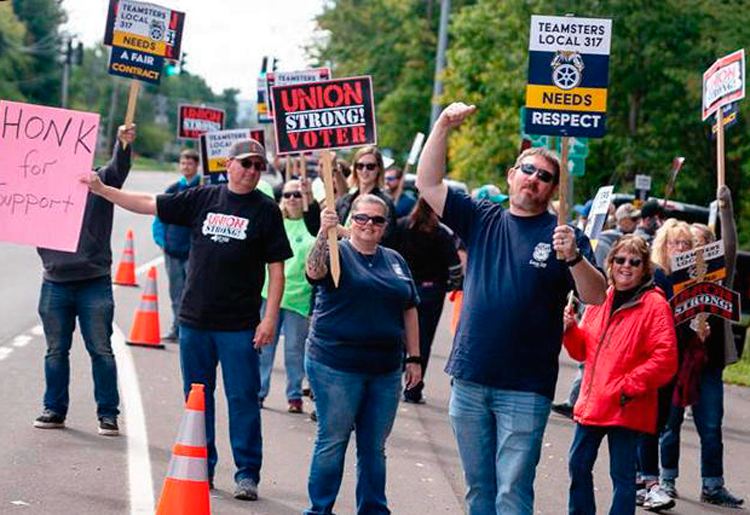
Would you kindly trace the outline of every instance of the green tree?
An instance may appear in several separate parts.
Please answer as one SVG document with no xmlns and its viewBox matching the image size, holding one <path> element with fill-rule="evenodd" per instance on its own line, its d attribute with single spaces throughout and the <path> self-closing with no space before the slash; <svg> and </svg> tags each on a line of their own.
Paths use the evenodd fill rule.
<svg viewBox="0 0 750 515">
<path fill-rule="evenodd" d="M 31 58 L 25 51 L 26 28 L 15 15 L 12 4 L 0 4 L 0 98 L 19 101 L 26 99 L 21 90 L 21 86 L 25 81 L 32 64 Z"/>
</svg>

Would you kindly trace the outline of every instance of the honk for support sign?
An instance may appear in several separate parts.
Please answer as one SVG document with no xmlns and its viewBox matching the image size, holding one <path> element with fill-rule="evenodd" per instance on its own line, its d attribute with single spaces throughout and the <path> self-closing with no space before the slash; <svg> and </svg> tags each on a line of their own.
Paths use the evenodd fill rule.
<svg viewBox="0 0 750 515">
<path fill-rule="evenodd" d="M 88 113 L 14 102 L 0 101 L 0 240 L 20 244 L 72 252 L 77 251 L 88 191 L 79 178 L 92 170 L 99 121 L 99 114 Z"/>
</svg>

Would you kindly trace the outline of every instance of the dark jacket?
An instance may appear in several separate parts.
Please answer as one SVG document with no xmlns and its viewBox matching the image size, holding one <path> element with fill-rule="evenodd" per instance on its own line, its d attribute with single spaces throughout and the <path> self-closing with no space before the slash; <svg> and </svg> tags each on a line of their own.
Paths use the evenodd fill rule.
<svg viewBox="0 0 750 515">
<path fill-rule="evenodd" d="M 44 279 L 53 282 L 67 282 L 94 279 L 109 275 L 111 271 L 112 258 L 111 245 L 111 235 L 113 219 L 113 204 L 101 197 L 88 192 L 78 249 L 73 253 L 41 248 L 36 248 L 44 267 Z M 104 166 L 95 170 L 104 184 L 120 189 L 130 172 L 132 145 L 124 150 L 118 140 L 115 146 L 112 159 Z"/>
<path fill-rule="evenodd" d="M 190 248 L 190 228 L 171 224 L 165 224 L 156 216 L 152 225 L 152 232 L 154 240 L 158 246 L 162 248 L 167 255 L 180 259 L 188 259 Z M 200 185 L 200 176 L 197 175 L 188 183 L 184 177 L 169 186 L 165 191 L 166 195 L 180 192 Z"/>
</svg>

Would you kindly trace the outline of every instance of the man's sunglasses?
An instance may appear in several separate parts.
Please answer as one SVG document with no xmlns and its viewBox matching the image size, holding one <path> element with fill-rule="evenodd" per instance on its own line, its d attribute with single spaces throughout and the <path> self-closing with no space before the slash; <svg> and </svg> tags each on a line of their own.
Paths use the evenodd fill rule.
<svg viewBox="0 0 750 515">
<path fill-rule="evenodd" d="M 525 174 L 530 176 L 536 174 L 539 180 L 545 183 L 549 183 L 553 181 L 557 177 L 553 173 L 543 169 L 535 167 L 535 166 L 529 163 L 522 163 L 519 168 Z"/>
<path fill-rule="evenodd" d="M 375 216 L 371 216 L 366 214 L 360 213 L 352 216 L 352 220 L 358 224 L 364 226 L 370 221 L 377 226 L 383 226 L 387 221 L 385 217 L 377 215 Z"/>
<path fill-rule="evenodd" d="M 618 265 L 623 265 L 627 262 L 633 267 L 638 267 L 642 264 L 642 260 L 639 258 L 629 258 L 618 256 L 613 258 L 613 262 Z"/>
<path fill-rule="evenodd" d="M 378 165 L 375 163 L 356 163 L 355 165 L 355 169 L 357 170 L 361 170 L 366 168 L 368 171 L 372 171 L 377 169 Z"/>
<path fill-rule="evenodd" d="M 298 191 L 294 191 L 296 192 L 286 192 L 282 193 L 283 198 L 288 199 L 292 198 L 301 199 L 302 197 L 302 193 Z"/>
<path fill-rule="evenodd" d="M 245 169 L 255 168 L 258 171 L 262 171 L 266 169 L 266 165 L 263 161 L 249 157 L 247 157 L 238 161 L 241 166 Z"/>
<path fill-rule="evenodd" d="M 399 177 L 395 176 L 385 176 L 384 178 L 385 182 L 397 182 L 399 179 Z"/>
</svg>

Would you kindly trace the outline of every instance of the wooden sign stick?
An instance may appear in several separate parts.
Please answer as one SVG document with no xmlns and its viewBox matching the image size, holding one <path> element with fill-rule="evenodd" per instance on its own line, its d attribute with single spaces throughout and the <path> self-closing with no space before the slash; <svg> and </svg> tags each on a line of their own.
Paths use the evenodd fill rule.
<svg viewBox="0 0 750 515">
<path fill-rule="evenodd" d="M 717 143 L 717 171 L 718 187 L 725 185 L 725 175 L 724 144 L 724 125 L 723 108 L 720 107 L 717 111 L 716 117 L 717 121 L 717 135 L 716 139 Z"/>
<path fill-rule="evenodd" d="M 704 256 L 704 249 L 702 246 L 695 249 L 696 255 L 696 262 L 695 266 L 699 283 L 704 280 L 707 271 L 707 267 Z M 697 326 L 697 334 L 701 341 L 705 341 L 708 336 L 709 327 L 707 321 L 709 315 L 705 313 L 701 313 L 696 316 Z"/>
<path fill-rule="evenodd" d="M 140 90 L 141 84 L 138 80 L 131 80 L 130 85 L 127 108 L 126 112 L 125 123 L 126 128 L 133 124 L 134 122 L 138 96 Z M 127 149 L 128 143 L 123 141 L 122 141 L 123 149 Z"/>
<path fill-rule="evenodd" d="M 568 137 L 564 135 L 561 139 L 561 164 L 559 174 L 559 182 L 558 187 L 559 195 L 558 218 L 558 225 L 563 225 L 567 223 L 568 193 Z M 561 252 L 557 252 L 557 260 L 564 260 L 565 258 Z"/>
<path fill-rule="evenodd" d="M 306 160 L 304 154 L 300 154 L 299 158 L 300 164 L 300 175 L 299 177 L 300 181 L 305 181 L 307 178 L 306 170 L 307 172 Z M 303 212 L 307 212 L 309 208 L 307 195 L 303 195 L 302 199 L 303 203 Z"/>
<path fill-rule="evenodd" d="M 334 208 L 336 199 L 335 200 L 332 170 L 331 154 L 327 151 L 323 151 L 320 156 L 322 160 L 322 172 L 326 195 L 326 207 Z M 330 259 L 331 273 L 335 286 L 338 287 L 340 278 L 340 267 L 338 247 L 337 232 L 336 228 L 331 228 L 328 232 L 329 253 Z"/>
<path fill-rule="evenodd" d="M 291 158 L 288 154 L 285 158 L 285 182 L 289 182 L 292 178 L 291 162 Z"/>
</svg>

